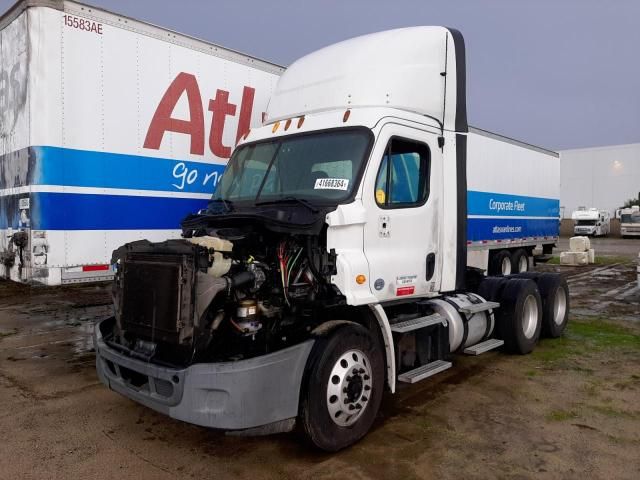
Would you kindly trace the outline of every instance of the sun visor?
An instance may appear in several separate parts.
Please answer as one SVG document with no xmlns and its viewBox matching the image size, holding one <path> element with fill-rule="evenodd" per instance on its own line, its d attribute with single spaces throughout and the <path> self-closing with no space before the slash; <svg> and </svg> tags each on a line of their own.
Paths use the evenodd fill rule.
<svg viewBox="0 0 640 480">
<path fill-rule="evenodd" d="M 466 114 L 465 46 L 462 36 L 457 30 L 434 26 L 422 26 L 392 30 L 361 36 L 332 45 L 305 56 L 293 63 L 280 78 L 268 107 L 266 122 L 271 122 L 304 114 L 335 109 L 362 107 L 391 107 L 418 113 L 434 118 L 448 130 L 466 132 L 468 128 Z"/>
</svg>

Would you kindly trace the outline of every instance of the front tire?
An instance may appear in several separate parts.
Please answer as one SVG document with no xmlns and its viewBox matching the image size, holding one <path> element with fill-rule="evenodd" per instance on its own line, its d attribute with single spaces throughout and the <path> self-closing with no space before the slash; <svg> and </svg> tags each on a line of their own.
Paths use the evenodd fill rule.
<svg viewBox="0 0 640 480">
<path fill-rule="evenodd" d="M 381 403 L 384 384 L 384 362 L 381 347 L 369 330 L 360 325 L 349 323 L 336 328 L 326 337 L 319 338 L 310 357 L 306 379 L 301 399 L 300 418 L 303 431 L 309 441 L 322 450 L 334 452 L 354 444 L 369 431 L 377 415 Z"/>
</svg>

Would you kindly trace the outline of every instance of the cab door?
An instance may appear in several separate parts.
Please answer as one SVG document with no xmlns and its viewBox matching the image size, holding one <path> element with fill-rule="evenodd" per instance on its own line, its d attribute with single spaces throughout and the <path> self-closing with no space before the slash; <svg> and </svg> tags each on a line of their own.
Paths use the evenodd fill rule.
<svg viewBox="0 0 640 480">
<path fill-rule="evenodd" d="M 442 155 L 438 147 L 436 134 L 396 124 L 387 124 L 380 131 L 364 180 L 362 198 L 367 217 L 364 229 L 364 250 L 369 266 L 369 282 L 372 293 L 380 302 L 416 296 L 435 295 L 440 289 L 442 260 L 438 252 L 441 235 L 442 197 Z"/>
</svg>

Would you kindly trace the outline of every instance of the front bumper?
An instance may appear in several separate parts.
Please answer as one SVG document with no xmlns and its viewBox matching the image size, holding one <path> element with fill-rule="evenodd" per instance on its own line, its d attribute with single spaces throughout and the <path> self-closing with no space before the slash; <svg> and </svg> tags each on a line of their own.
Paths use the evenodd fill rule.
<svg viewBox="0 0 640 480">
<path fill-rule="evenodd" d="M 315 340 L 310 340 L 267 355 L 234 362 L 196 364 L 182 369 L 168 368 L 132 358 L 108 346 L 103 339 L 103 332 L 113 327 L 114 321 L 113 317 L 96 324 L 94 339 L 98 377 L 109 388 L 137 402 L 173 418 L 198 425 L 225 430 L 240 430 L 256 428 L 295 418 L 297 414 L 303 371 Z"/>
</svg>

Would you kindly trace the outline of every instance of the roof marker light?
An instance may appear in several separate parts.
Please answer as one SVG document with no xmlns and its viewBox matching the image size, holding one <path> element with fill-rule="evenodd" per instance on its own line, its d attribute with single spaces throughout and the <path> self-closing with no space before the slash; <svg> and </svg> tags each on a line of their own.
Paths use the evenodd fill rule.
<svg viewBox="0 0 640 480">
<path fill-rule="evenodd" d="M 297 128 L 301 128 L 305 120 L 305 116 L 303 115 L 298 119 Z"/>
<path fill-rule="evenodd" d="M 343 123 L 348 121 L 347 120 L 349 119 L 350 115 L 350 111 L 351 110 L 347 109 L 344 114 L 343 117 Z"/>
<path fill-rule="evenodd" d="M 280 125 L 280 122 L 278 121 L 277 120 L 273 126 L 272 131 L 272 133 L 275 133 L 278 129 Z"/>
<path fill-rule="evenodd" d="M 286 132 L 289 128 L 291 124 L 291 119 L 287 119 L 285 125 L 284 129 Z"/>
</svg>

